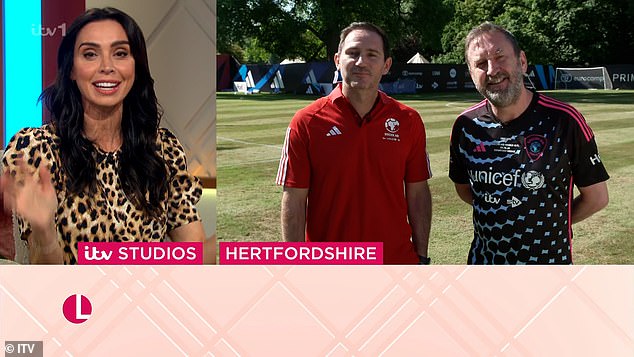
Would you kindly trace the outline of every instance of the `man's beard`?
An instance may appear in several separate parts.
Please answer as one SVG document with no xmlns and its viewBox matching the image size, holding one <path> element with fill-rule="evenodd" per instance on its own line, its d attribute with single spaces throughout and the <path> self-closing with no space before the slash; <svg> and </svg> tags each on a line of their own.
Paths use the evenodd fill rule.
<svg viewBox="0 0 634 357">
<path fill-rule="evenodd" d="M 509 75 L 509 84 L 507 88 L 499 91 L 493 91 L 488 89 L 486 85 L 482 88 L 477 88 L 480 93 L 492 103 L 495 107 L 506 107 L 516 103 L 521 94 L 524 85 L 523 80 L 523 74 L 521 68 L 518 68 L 517 70 Z"/>
</svg>

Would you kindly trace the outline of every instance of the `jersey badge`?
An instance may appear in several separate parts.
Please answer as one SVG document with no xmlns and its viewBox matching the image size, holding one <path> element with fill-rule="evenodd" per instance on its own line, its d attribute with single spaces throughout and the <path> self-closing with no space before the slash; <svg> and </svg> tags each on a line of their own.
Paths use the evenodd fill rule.
<svg viewBox="0 0 634 357">
<path fill-rule="evenodd" d="M 400 128 L 400 124 L 398 120 L 394 118 L 387 118 L 384 124 L 386 132 L 384 133 L 383 140 L 394 141 L 398 142 L 399 140 L 400 142 L 400 136 L 398 132 Z"/>
<path fill-rule="evenodd" d="M 392 133 L 396 133 L 398 132 L 400 127 L 400 123 L 396 119 L 392 118 L 388 118 L 385 122 L 385 127 L 388 132 Z"/>
<path fill-rule="evenodd" d="M 540 135 L 534 135 L 530 135 L 525 138 L 524 148 L 527 154 L 531 161 L 537 161 L 542 156 L 546 146 L 546 138 Z"/>
</svg>

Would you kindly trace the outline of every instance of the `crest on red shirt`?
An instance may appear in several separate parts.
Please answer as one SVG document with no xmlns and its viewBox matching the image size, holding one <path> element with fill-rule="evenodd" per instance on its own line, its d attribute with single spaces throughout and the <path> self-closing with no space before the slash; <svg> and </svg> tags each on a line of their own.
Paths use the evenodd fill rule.
<svg viewBox="0 0 634 357">
<path fill-rule="evenodd" d="M 533 134 L 535 135 L 530 135 L 525 138 L 524 147 L 527 154 L 531 161 L 537 161 L 542 156 L 544 151 L 547 144 L 546 138 L 540 135 Z"/>
<path fill-rule="evenodd" d="M 392 118 L 388 118 L 385 122 L 385 127 L 387 131 L 391 133 L 395 133 L 399 131 L 400 124 L 397 119 Z"/>
</svg>

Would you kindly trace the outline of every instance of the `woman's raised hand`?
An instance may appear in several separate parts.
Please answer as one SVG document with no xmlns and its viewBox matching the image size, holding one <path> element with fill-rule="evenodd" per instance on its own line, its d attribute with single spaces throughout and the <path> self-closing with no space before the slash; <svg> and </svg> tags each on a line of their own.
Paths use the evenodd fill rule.
<svg viewBox="0 0 634 357">
<path fill-rule="evenodd" d="M 51 174 L 45 164 L 42 162 L 39 168 L 34 172 L 27 165 L 21 157 L 16 162 L 16 176 L 11 175 L 7 169 L 0 178 L 0 191 L 2 191 L 4 196 L 4 206 L 6 210 L 12 210 L 24 219 L 31 225 L 31 229 L 35 231 L 44 232 L 55 226 L 55 215 L 57 208 L 57 196 L 51 180 Z"/>
</svg>

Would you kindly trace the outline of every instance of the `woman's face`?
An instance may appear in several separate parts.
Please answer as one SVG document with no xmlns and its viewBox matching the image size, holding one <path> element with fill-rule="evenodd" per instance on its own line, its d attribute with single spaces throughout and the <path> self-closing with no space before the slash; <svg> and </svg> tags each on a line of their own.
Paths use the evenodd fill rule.
<svg viewBox="0 0 634 357">
<path fill-rule="evenodd" d="M 93 109 L 107 111 L 121 107 L 124 99 L 132 88 L 135 78 L 135 61 L 131 53 L 128 38 L 122 26 L 114 20 L 103 20 L 89 23 L 82 28 L 78 34 L 74 48 L 73 66 L 70 79 L 75 80 L 81 94 L 84 112 L 89 112 Z"/>
</svg>

